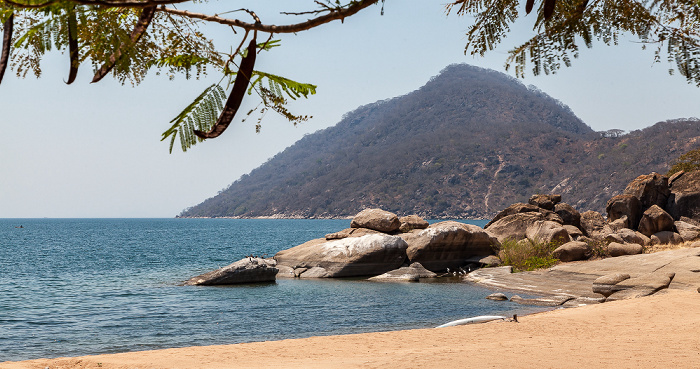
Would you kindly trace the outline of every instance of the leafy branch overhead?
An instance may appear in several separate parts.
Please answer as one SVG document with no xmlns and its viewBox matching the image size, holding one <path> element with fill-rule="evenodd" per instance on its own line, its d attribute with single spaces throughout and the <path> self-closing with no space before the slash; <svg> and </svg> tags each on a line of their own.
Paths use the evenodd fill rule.
<svg viewBox="0 0 700 369">
<path fill-rule="evenodd" d="M 305 0 L 312 8 L 302 11 L 280 11 L 282 16 L 293 21 L 286 24 L 264 23 L 252 9 L 225 9 L 215 14 L 195 11 L 206 7 L 208 0 L 0 0 L 0 22 L 4 26 L 0 60 L 0 84 L 6 69 L 12 69 L 19 78 L 30 74 L 41 76 L 41 59 L 52 50 L 68 51 L 66 84 L 74 83 L 81 64 L 91 64 L 94 83 L 110 74 L 121 83 L 139 84 L 150 71 L 165 73 L 172 79 L 177 74 L 197 78 L 212 72 L 222 77 L 219 83 L 209 87 L 171 121 L 171 127 L 163 133 L 163 140 L 170 139 L 170 151 L 179 135 L 182 150 L 186 150 L 202 140 L 219 136 L 237 115 L 244 121 L 253 113 L 258 114 L 256 130 L 260 130 L 262 118 L 271 110 L 295 124 L 307 120 L 310 116 L 294 114 L 287 109 L 288 101 L 315 94 L 317 86 L 253 69 L 259 54 L 272 51 L 281 43 L 273 37 L 283 33 L 298 33 L 353 16 L 362 10 L 380 3 L 383 14 L 384 0 Z M 554 73 L 563 65 L 568 66 L 578 57 L 581 43 L 590 48 L 596 41 L 613 46 L 624 33 L 638 36 L 643 45 L 656 47 L 656 61 L 666 60 L 671 63 L 670 73 L 677 71 L 691 83 L 700 86 L 700 3 L 695 0 L 453 0 L 446 7 L 447 12 L 470 16 L 465 53 L 481 55 L 493 49 L 509 34 L 511 26 L 525 14 L 530 14 L 536 34 L 509 52 L 505 69 L 513 68 L 516 75 L 522 78 L 530 67 L 534 75 Z M 217 49 L 212 38 L 205 35 L 203 24 L 226 27 L 232 31 L 228 53 Z M 259 105 L 242 116 L 238 111 L 245 96 L 259 99 Z M 179 5 L 186 5 L 188 10 L 178 9 Z"/>
</svg>

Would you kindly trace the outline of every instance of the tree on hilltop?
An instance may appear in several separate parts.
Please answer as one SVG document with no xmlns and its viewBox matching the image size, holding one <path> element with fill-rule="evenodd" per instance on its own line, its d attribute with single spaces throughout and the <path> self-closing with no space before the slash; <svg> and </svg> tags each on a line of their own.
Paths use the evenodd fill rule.
<svg viewBox="0 0 700 369">
<path fill-rule="evenodd" d="M 386 0 L 316 0 L 306 10 L 280 12 L 294 20 L 288 24 L 270 24 L 259 18 L 254 9 L 223 9 L 215 14 L 177 8 L 181 5 L 196 9 L 208 0 L 0 0 L 0 22 L 4 25 L 0 69 L 0 84 L 8 65 L 21 78 L 28 74 L 41 75 L 41 59 L 52 49 L 68 50 L 68 84 L 73 83 L 82 64 L 91 63 L 94 76 L 92 82 L 98 82 L 109 74 L 122 83 L 139 84 L 152 69 L 173 76 L 181 73 L 187 78 L 213 73 L 222 76 L 220 82 L 207 88 L 172 121 L 162 138 L 170 140 L 170 151 L 178 137 L 183 151 L 205 139 L 218 137 L 236 117 L 245 119 L 253 114 L 258 115 L 257 130 L 263 116 L 270 111 L 279 113 L 294 124 L 309 119 L 306 115 L 294 114 L 286 108 L 287 101 L 315 94 L 316 86 L 255 69 L 256 61 L 262 51 L 268 52 L 281 45 L 275 35 L 307 31 L 333 21 L 342 20 L 372 6 L 382 6 Z M 522 10 L 529 14 L 538 6 L 533 16 L 536 35 L 511 51 L 506 61 L 506 69 L 513 67 L 516 75 L 522 78 L 531 63 L 533 74 L 554 73 L 563 65 L 569 66 L 578 55 L 579 43 L 591 47 L 595 41 L 615 45 L 620 34 L 630 33 L 638 37 L 643 44 L 656 46 L 656 62 L 665 57 L 673 64 L 670 72 L 677 71 L 690 82 L 700 86 L 700 6 L 697 0 L 541 0 L 526 0 L 523 8 L 520 0 L 455 0 L 447 5 L 446 12 L 474 17 L 467 35 L 466 53 L 482 55 L 496 47 L 507 35 L 512 24 L 521 17 Z M 213 39 L 205 34 L 202 24 L 220 24 L 231 28 L 233 37 L 228 52 L 214 46 Z M 258 96 L 260 103 L 257 108 L 245 113 L 238 112 L 241 102 L 247 95 Z"/>
</svg>

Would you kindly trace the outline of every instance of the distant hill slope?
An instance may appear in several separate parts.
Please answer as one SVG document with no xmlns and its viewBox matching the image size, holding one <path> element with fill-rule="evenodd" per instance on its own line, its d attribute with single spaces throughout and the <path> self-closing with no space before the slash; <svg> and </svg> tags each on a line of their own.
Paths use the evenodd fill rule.
<svg viewBox="0 0 700 369">
<path fill-rule="evenodd" d="M 451 65 L 418 90 L 403 96 L 367 105 L 347 114 L 337 125 L 307 136 L 235 182 L 220 194 L 182 212 L 182 217 L 339 217 L 353 215 L 366 207 L 378 207 L 401 214 L 415 213 L 428 218 L 466 218 L 489 217 L 514 202 L 525 201 L 534 193 L 554 192 L 563 194 L 563 200 L 582 210 L 602 210 L 608 198 L 624 189 L 625 184 L 638 175 L 653 171 L 666 172 L 668 161 L 693 148 L 700 147 L 700 122 L 694 120 L 665 122 L 616 138 L 604 138 L 586 125 L 566 106 L 545 94 L 501 73 L 466 65 Z"/>
</svg>

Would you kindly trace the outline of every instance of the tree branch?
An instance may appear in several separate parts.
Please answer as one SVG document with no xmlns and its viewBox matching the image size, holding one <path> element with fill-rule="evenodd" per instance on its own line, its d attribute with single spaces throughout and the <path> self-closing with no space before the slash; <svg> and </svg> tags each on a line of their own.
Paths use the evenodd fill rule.
<svg viewBox="0 0 700 369">
<path fill-rule="evenodd" d="M 69 0 L 74 3 L 85 5 L 100 5 L 110 7 L 130 7 L 134 8 L 145 7 L 169 4 L 174 4 L 188 2 L 193 0 Z M 42 8 L 54 4 L 60 0 L 51 0 L 38 4 L 24 3 L 26 2 L 15 0 L 0 0 L 0 4 L 5 3 L 9 4 L 17 8 L 33 9 Z"/>
<path fill-rule="evenodd" d="M 350 16 L 354 15 L 361 10 L 377 3 L 380 0 L 362 0 L 354 3 L 346 8 L 331 11 L 327 14 L 299 23 L 287 25 L 268 25 L 257 23 L 250 23 L 235 19 L 230 19 L 209 15 L 182 10 L 167 8 L 163 6 L 158 8 L 159 11 L 181 16 L 238 27 L 248 30 L 253 30 L 271 33 L 294 33 L 311 29 L 323 24 Z"/>
</svg>

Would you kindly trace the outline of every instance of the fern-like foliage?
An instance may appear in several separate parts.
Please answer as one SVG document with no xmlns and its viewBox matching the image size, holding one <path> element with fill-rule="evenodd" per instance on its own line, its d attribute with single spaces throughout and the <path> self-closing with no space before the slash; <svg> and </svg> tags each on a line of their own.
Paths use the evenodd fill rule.
<svg viewBox="0 0 700 369">
<path fill-rule="evenodd" d="M 254 71 L 249 90 L 250 95 L 254 89 L 263 83 L 263 79 L 267 79 L 267 89 L 274 93 L 276 95 L 282 97 L 285 95 L 294 100 L 302 96 L 307 99 L 309 95 L 315 95 L 317 86 L 309 83 L 302 83 L 283 77 L 259 71 Z"/>
<path fill-rule="evenodd" d="M 171 154 L 177 136 L 179 135 L 182 149 L 185 152 L 194 145 L 203 140 L 193 134 L 194 129 L 208 132 L 215 123 L 220 113 L 223 109 L 223 103 L 226 98 L 225 90 L 220 86 L 215 84 L 205 89 L 200 95 L 177 116 L 169 122 L 172 124 L 169 129 L 162 133 L 161 141 L 165 140 L 170 137 L 170 145 L 169 149 Z"/>
</svg>

